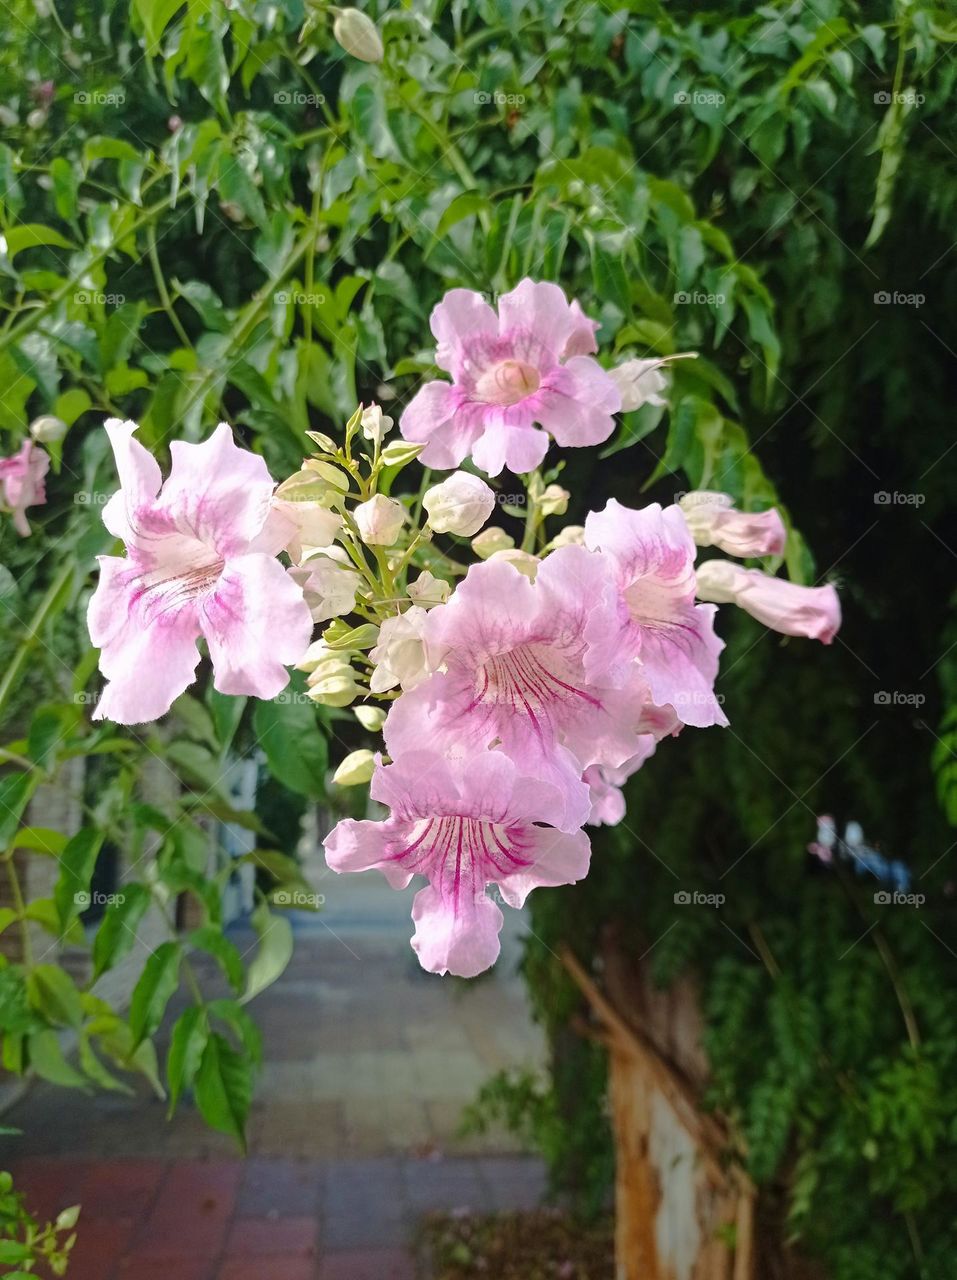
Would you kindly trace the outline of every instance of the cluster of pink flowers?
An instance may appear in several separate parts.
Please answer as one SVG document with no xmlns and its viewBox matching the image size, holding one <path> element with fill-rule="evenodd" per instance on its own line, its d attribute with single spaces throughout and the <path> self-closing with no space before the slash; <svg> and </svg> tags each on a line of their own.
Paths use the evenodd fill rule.
<svg viewBox="0 0 957 1280">
<path fill-rule="evenodd" d="M 88 620 L 108 683 L 96 714 L 130 724 L 160 716 L 195 677 L 198 638 L 206 639 L 217 690 L 273 698 L 287 682 L 286 663 L 307 670 L 311 697 L 337 707 L 379 695 L 390 699 L 387 717 L 365 703 L 356 713 L 365 728 L 382 727 L 386 756 L 357 751 L 350 782 L 371 776 L 371 796 L 389 811 L 384 820 L 342 820 L 324 842 L 329 867 L 340 872 L 378 868 L 396 888 L 421 875 L 427 882 L 414 899 L 414 946 L 425 969 L 473 976 L 495 962 L 503 919 L 497 900 L 520 907 L 531 888 L 579 881 L 589 869 L 588 824 L 620 822 L 626 811 L 621 787 L 668 735 L 728 723 L 714 689 L 722 646 L 714 625 L 718 604 L 735 603 L 777 631 L 831 641 L 841 619 L 833 587 L 806 588 L 724 559 L 695 563 L 699 546 L 713 546 L 735 557 L 780 556 L 786 533 L 777 512 L 739 513 L 725 494 L 695 492 L 672 506 L 627 507 L 614 500 L 532 552 L 515 549 L 503 530 L 481 530 L 495 506 L 495 494 L 477 475 L 458 471 L 423 494 L 427 525 L 416 532 L 404 504 L 374 490 L 379 469 L 396 457 L 382 441 L 392 422 L 376 406 L 351 420 L 344 451 L 320 436 L 322 454 L 276 492 L 262 459 L 238 449 L 224 424 L 203 445 L 173 444 L 171 474 L 164 484 L 155 460 L 133 437 L 134 423 L 108 422 L 122 487 L 103 511 L 107 527 L 126 544 L 126 557 L 104 557 Z M 453 289 L 432 314 L 438 363 L 454 381 L 427 383 L 405 409 L 399 428 L 427 466 L 450 469 L 467 459 L 489 474 L 535 471 L 550 443 L 588 445 L 607 439 L 622 403 L 660 394 L 666 383 L 658 365 L 609 374 L 594 360 L 596 325 L 555 286 L 526 280 L 500 300 L 498 314 L 476 293 Z M 400 584 L 418 546 L 437 532 L 470 537 L 483 557 L 453 586 L 425 571 L 405 587 Z M 568 494 L 534 476 L 527 490 L 545 516 L 563 512 Z M 366 481 L 349 445 L 360 424 L 371 454 Z M 347 648 L 364 631 L 365 660 L 372 673 L 356 675 Z M 311 643 L 313 621 L 331 621 L 322 638 Z M 341 620 L 356 609 L 365 621 L 351 628 Z M 282 550 L 295 561 L 290 570 L 275 557 Z"/>
</svg>

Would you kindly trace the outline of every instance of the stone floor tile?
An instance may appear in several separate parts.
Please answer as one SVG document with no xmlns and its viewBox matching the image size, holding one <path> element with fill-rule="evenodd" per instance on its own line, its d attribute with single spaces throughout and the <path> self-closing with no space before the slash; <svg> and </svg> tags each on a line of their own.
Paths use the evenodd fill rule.
<svg viewBox="0 0 957 1280">
<path fill-rule="evenodd" d="M 354 1251 L 329 1253 L 323 1258 L 319 1268 L 318 1280 L 415 1280 L 415 1267 L 411 1258 L 404 1250 L 378 1250 Z"/>
<path fill-rule="evenodd" d="M 309 1257 L 315 1256 L 318 1240 L 318 1223 L 316 1217 L 302 1216 L 241 1217 L 234 1219 L 228 1231 L 225 1249 L 226 1255 L 258 1257 L 269 1254 Z"/>
</svg>

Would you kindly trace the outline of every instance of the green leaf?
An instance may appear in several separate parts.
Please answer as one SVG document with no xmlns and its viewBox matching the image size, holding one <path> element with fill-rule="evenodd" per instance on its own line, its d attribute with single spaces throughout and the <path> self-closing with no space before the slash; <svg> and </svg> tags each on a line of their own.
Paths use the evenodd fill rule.
<svg viewBox="0 0 957 1280">
<path fill-rule="evenodd" d="M 222 755 L 227 752 L 233 741 L 247 703 L 247 697 L 221 694 L 210 685 L 207 696 L 207 700 L 215 729 L 216 737 Z"/>
<path fill-rule="evenodd" d="M 124 887 L 118 900 L 107 907 L 93 941 L 92 950 L 95 980 L 130 952 L 136 940 L 136 931 L 151 901 L 150 890 L 142 884 L 132 883 Z"/>
<path fill-rule="evenodd" d="M 308 699 L 291 691 L 270 702 L 260 702 L 255 709 L 253 724 L 257 738 L 266 755 L 270 770 L 276 779 L 289 789 L 314 799 L 320 799 L 324 794 L 324 781 L 328 763 L 327 741 L 320 729 L 315 707 Z"/>
<path fill-rule="evenodd" d="M 236 1051 L 224 1037 L 215 1032 L 210 1035 L 203 1052 L 194 1090 L 197 1105 L 205 1121 L 213 1128 L 234 1138 L 245 1152 L 245 1126 L 252 1098 L 252 1069 L 245 1056 Z"/>
<path fill-rule="evenodd" d="M 61 1026 L 79 1027 L 84 1019 L 80 994 L 70 977 L 58 965 L 42 964 L 36 966 L 28 972 L 26 979 L 27 991 L 31 1005 L 49 1021 Z"/>
<path fill-rule="evenodd" d="M 134 0 L 133 7 L 143 26 L 147 53 L 152 56 L 159 52 L 161 38 L 167 27 L 183 4 L 183 0 Z"/>
<path fill-rule="evenodd" d="M 241 990 L 243 984 L 244 970 L 241 955 L 233 943 L 215 926 L 207 925 L 194 930 L 188 937 L 191 945 L 207 952 L 217 961 L 227 979 L 237 992 Z"/>
<path fill-rule="evenodd" d="M 64 1056 L 56 1031 L 46 1030 L 30 1036 L 28 1043 L 29 1062 L 33 1069 L 41 1078 L 61 1086 L 88 1090 L 88 1081 L 68 1063 Z"/>
<path fill-rule="evenodd" d="M 12 259 L 17 253 L 29 248 L 41 246 L 51 246 L 69 249 L 76 248 L 63 235 L 51 227 L 39 224 L 21 224 L 8 229 L 5 234 L 7 255 Z"/>
<path fill-rule="evenodd" d="M 6 849 L 16 833 L 22 814 L 39 780 L 39 775 L 32 773 L 15 773 L 0 777 L 0 849 Z"/>
<path fill-rule="evenodd" d="M 12 842 L 14 848 L 27 850 L 56 857 L 61 856 L 68 843 L 68 837 L 64 834 L 47 828 L 37 827 L 24 827 L 17 832 Z"/>
<path fill-rule="evenodd" d="M 89 904 L 89 886 L 97 858 L 104 839 L 103 833 L 91 827 L 82 829 L 68 841 L 60 857 L 61 871 L 53 893 L 53 897 L 62 930 L 66 932 L 72 923 Z"/>
<path fill-rule="evenodd" d="M 191 1006 L 180 1015 L 173 1027 L 166 1064 L 166 1077 L 169 1090 L 169 1104 L 168 1115 L 172 1117 L 183 1090 L 191 1086 L 199 1068 L 208 1039 L 209 1033 L 204 1009 L 198 1006 Z"/>
<path fill-rule="evenodd" d="M 171 940 L 161 944 L 149 958 L 133 991 L 130 1004 L 129 1023 L 135 1046 L 154 1033 L 159 1026 L 169 1000 L 178 986 L 181 951 L 180 944 Z"/>
<path fill-rule="evenodd" d="M 291 925 L 284 916 L 272 914 L 266 905 L 261 903 L 252 913 L 252 922 L 259 938 L 258 951 L 247 971 L 245 991 L 241 1003 L 247 1003 L 277 980 L 287 967 L 293 952 L 293 938 Z"/>
</svg>

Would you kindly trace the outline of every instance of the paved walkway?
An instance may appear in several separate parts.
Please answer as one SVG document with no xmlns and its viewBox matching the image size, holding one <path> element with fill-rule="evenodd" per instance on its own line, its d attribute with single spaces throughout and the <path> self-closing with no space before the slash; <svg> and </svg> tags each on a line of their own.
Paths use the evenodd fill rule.
<svg viewBox="0 0 957 1280">
<path fill-rule="evenodd" d="M 250 1157 L 243 1162 L 227 1139 L 209 1131 L 189 1105 L 167 1124 L 164 1105 L 141 1089 L 134 1098 L 108 1093 L 87 1097 L 41 1083 L 3 1121 L 24 1130 L 22 1138 L 0 1140 L 35 1210 L 50 1213 L 77 1201 L 83 1204 L 76 1257 L 68 1280 L 398 1280 L 413 1278 L 412 1243 L 420 1214 L 432 1208 L 490 1209 L 537 1204 L 545 1188 L 541 1163 L 520 1151 L 513 1136 L 497 1129 L 478 1138 L 459 1135 L 461 1113 L 483 1081 L 500 1068 L 539 1066 L 544 1051 L 515 972 L 521 919 L 512 920 L 498 968 L 471 984 L 422 973 L 409 946 L 411 892 L 396 894 L 375 876 L 337 878 L 319 869 L 313 877 L 327 901 L 322 916 L 296 916 L 296 951 L 285 976 L 250 1007 L 264 1033 L 265 1059 L 249 1128 Z M 254 946 L 254 936 L 239 928 L 233 935 L 241 950 Z M 216 975 L 205 968 L 202 976 L 215 988 Z"/>
</svg>

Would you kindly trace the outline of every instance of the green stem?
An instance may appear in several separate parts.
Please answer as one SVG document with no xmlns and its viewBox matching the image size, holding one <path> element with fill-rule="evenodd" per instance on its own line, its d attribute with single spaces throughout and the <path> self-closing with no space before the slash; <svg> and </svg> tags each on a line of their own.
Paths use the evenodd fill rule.
<svg viewBox="0 0 957 1280">
<path fill-rule="evenodd" d="M 27 626 L 26 635 L 13 657 L 0 682 L 0 712 L 4 706 L 17 683 L 21 672 L 29 656 L 39 641 L 39 631 L 53 611 L 64 588 L 72 577 L 74 570 L 72 563 L 67 563 L 51 584 Z"/>
<path fill-rule="evenodd" d="M 148 253 L 154 278 L 163 308 L 182 344 L 188 349 L 192 349 L 192 343 L 176 313 L 169 293 L 157 250 L 155 224 L 150 223 L 147 228 L 147 237 Z"/>
<path fill-rule="evenodd" d="M 23 959 L 27 968 L 31 968 L 33 964 L 33 955 L 28 922 L 26 918 L 26 905 L 15 864 L 15 854 L 12 850 L 10 855 L 6 862 L 13 900 L 18 917 L 23 949 Z"/>
</svg>

